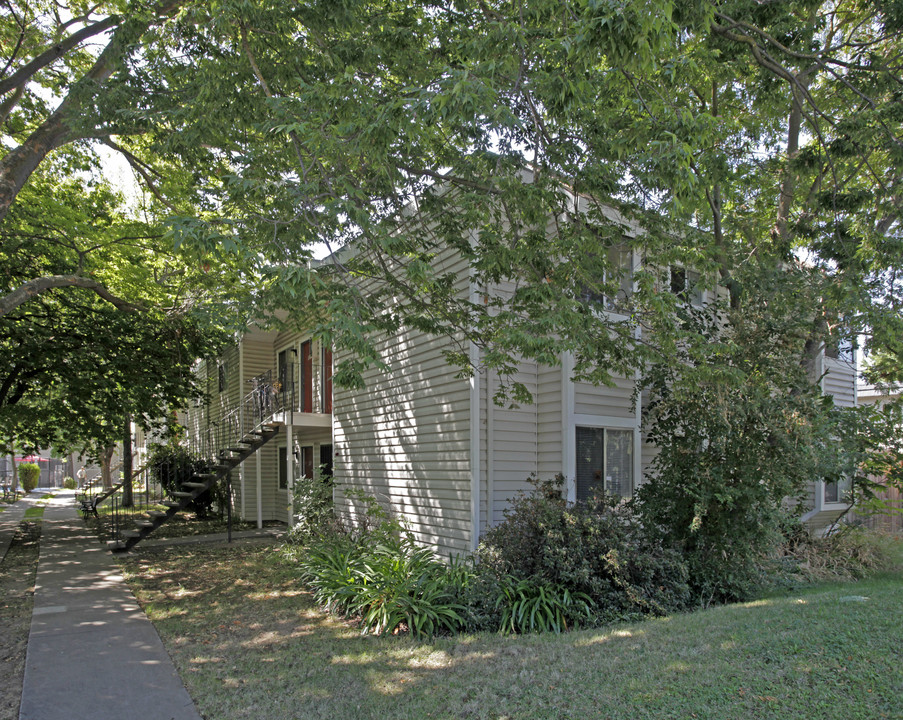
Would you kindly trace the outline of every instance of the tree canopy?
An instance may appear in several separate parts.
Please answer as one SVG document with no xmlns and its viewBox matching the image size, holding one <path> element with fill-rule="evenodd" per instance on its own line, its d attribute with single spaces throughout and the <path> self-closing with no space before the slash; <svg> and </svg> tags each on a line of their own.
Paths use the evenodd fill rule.
<svg viewBox="0 0 903 720">
<path fill-rule="evenodd" d="M 687 289 L 671 282 L 675 270 L 695 268 L 700 286 L 729 291 L 712 309 L 728 320 L 749 301 L 777 307 L 785 331 L 776 347 L 808 368 L 826 345 L 864 335 L 869 347 L 899 361 L 901 346 L 901 45 L 903 7 L 891 0 L 617 0 L 459 0 L 449 3 L 374 0 L 242 1 L 141 3 L 122 1 L 94 5 L 12 4 L 3 21 L 6 72 L 0 82 L 5 155 L 0 162 L 0 228 L 9 225 L 37 171 L 68 148 L 103 142 L 126 158 L 167 220 L 167 238 L 192 258 L 263 280 L 258 315 L 279 307 L 350 354 L 336 372 L 336 382 L 355 383 L 372 355 L 370 334 L 408 324 L 463 341 L 448 357 L 468 369 L 467 339 L 484 349 L 480 362 L 506 374 L 523 356 L 554 364 L 564 349 L 575 353 L 575 375 L 603 383 L 688 348 L 714 363 L 712 340 L 683 320 Z M 447 247 L 465 257 L 473 272 L 473 293 L 461 293 L 456 278 L 432 261 Z M 71 268 L 36 271 L 21 281 L 78 274 L 78 292 L 105 296 Z M 629 282 L 630 306 L 609 314 L 586 299 L 614 297 Z M 309 267 L 314 247 L 343 248 L 353 241 L 354 250 Z"/>
</svg>

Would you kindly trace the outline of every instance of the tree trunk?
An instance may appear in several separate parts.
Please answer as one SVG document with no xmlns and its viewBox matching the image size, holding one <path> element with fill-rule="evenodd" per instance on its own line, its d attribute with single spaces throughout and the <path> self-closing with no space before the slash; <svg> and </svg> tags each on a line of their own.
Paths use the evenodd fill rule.
<svg viewBox="0 0 903 720">
<path fill-rule="evenodd" d="M 18 492 L 19 483 L 18 476 L 18 470 L 17 465 L 15 461 L 15 451 L 10 456 L 12 464 L 12 487 L 14 495 Z"/>
<path fill-rule="evenodd" d="M 115 450 L 115 446 L 109 446 L 102 451 L 100 459 L 102 484 L 105 490 L 111 490 L 113 485 L 112 480 L 111 463 L 113 454 Z"/>
<path fill-rule="evenodd" d="M 124 19 L 112 32 L 108 43 L 90 69 L 84 76 L 69 86 L 69 92 L 57 108 L 21 145 L 10 152 L 0 162 L 0 222 L 4 219 L 19 192 L 39 165 L 50 152 L 73 140 L 104 135 L 100 130 L 73 132 L 72 125 L 79 120 L 86 100 L 89 106 L 91 94 L 98 92 L 97 88 L 118 68 L 127 54 L 155 20 L 150 16 L 143 14 L 137 18 Z M 184 0 L 165 0 L 154 9 L 158 17 L 164 17 L 174 12 L 183 4 Z"/>
</svg>

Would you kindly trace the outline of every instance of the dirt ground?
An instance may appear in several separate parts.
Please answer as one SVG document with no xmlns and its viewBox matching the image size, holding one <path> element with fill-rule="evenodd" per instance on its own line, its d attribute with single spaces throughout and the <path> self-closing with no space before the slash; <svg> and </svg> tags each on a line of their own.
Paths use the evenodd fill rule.
<svg viewBox="0 0 903 720">
<path fill-rule="evenodd" d="M 35 578 L 39 555 L 40 523 L 23 522 L 16 534 L 5 558 L 0 565 L 0 720 L 18 720 L 27 644 L 32 615 Z"/>
</svg>

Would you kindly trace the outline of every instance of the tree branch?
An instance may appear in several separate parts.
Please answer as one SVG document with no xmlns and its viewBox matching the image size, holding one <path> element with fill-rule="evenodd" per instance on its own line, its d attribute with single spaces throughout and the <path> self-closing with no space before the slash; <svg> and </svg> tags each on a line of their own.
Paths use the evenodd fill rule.
<svg viewBox="0 0 903 720">
<path fill-rule="evenodd" d="M 118 309 L 127 312 L 137 311 L 138 307 L 110 293 L 105 286 L 93 279 L 79 275 L 58 275 L 39 278 L 26 282 L 18 288 L 8 293 L 0 299 L 0 318 L 21 305 L 52 289 L 67 287 L 78 287 L 91 290 Z"/>
<path fill-rule="evenodd" d="M 102 20 L 83 28 L 53 46 L 24 65 L 11 75 L 0 81 L 0 95 L 4 94 L 29 80 L 35 73 L 54 62 L 85 40 L 115 26 L 120 20 L 119 16 L 112 15 Z"/>
</svg>

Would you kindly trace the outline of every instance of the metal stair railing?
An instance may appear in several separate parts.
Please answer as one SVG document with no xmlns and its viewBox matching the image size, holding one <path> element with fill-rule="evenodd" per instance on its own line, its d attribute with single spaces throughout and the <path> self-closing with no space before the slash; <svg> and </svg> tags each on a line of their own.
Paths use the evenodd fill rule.
<svg viewBox="0 0 903 720">
<path fill-rule="evenodd" d="M 252 380 L 252 389 L 237 406 L 224 414 L 219 422 L 212 424 L 200 440 L 186 445 L 198 467 L 186 481 L 184 467 L 172 468 L 179 476 L 166 477 L 167 467 L 144 468 L 140 476 L 133 479 L 133 504 L 125 508 L 120 493 L 113 494 L 111 502 L 110 548 L 116 552 L 127 551 L 179 512 L 186 509 L 206 492 L 210 491 L 246 459 L 277 434 L 279 426 L 269 421 L 287 406 L 292 407 L 293 398 L 272 381 L 272 371 L 258 376 Z M 232 498 L 227 496 L 224 501 L 227 511 L 231 511 Z"/>
</svg>

